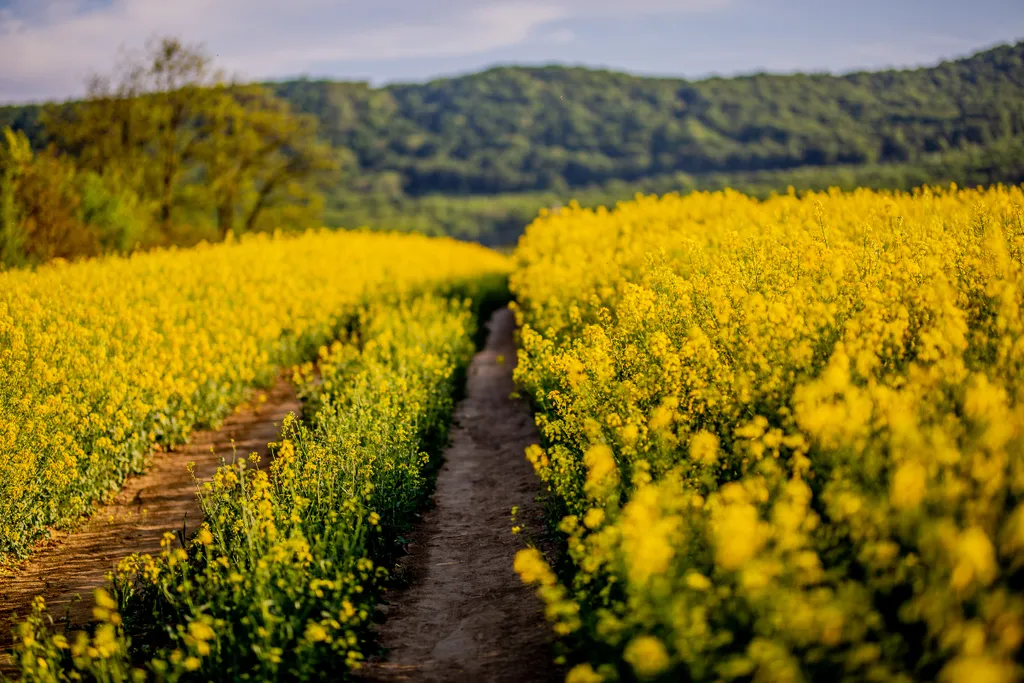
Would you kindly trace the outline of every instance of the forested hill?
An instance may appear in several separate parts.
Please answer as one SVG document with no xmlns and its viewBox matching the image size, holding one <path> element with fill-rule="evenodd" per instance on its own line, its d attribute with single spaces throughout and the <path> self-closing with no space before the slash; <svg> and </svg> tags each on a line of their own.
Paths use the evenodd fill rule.
<svg viewBox="0 0 1024 683">
<path fill-rule="evenodd" d="M 360 169 L 354 174 L 383 195 L 480 194 L 542 190 L 564 193 L 569 189 L 679 175 L 727 174 L 839 165 L 846 167 L 912 161 L 948 149 L 993 145 L 1008 137 L 1024 135 L 1024 41 L 927 68 L 842 75 L 758 75 L 690 81 L 567 67 L 502 67 L 458 78 L 374 88 L 364 83 L 300 80 L 271 84 L 296 109 L 319 117 L 321 135 L 337 146 L 354 150 Z M 14 125 L 39 143 L 38 107 L 0 107 L 0 125 Z"/>
<path fill-rule="evenodd" d="M 576 187 L 682 171 L 693 174 L 791 168 L 800 166 L 912 161 L 928 153 L 1024 134 L 1024 41 L 927 68 L 842 75 L 761 75 L 693 81 L 645 77 L 581 68 L 497 68 L 463 77 L 442 79 L 427 83 L 372 88 L 364 84 L 299 80 L 274 85 L 296 108 L 319 116 L 322 133 L 335 144 L 354 150 L 364 171 L 396 171 L 405 194 L 448 193 L 483 193 Z"/>
</svg>

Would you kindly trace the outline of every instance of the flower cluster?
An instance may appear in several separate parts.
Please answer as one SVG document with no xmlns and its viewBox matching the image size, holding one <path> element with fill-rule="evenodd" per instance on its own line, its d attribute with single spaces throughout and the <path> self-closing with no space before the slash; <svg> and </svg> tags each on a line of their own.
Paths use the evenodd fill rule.
<svg viewBox="0 0 1024 683">
<path fill-rule="evenodd" d="M 71 638 L 52 629 L 52 621 L 47 613 L 44 599 L 40 595 L 34 599 L 30 616 L 16 627 L 16 654 L 14 662 L 17 666 L 22 680 L 28 683 L 83 680 L 80 671 L 88 671 L 95 680 L 124 682 L 145 680 L 145 672 L 131 665 L 128 650 L 132 642 L 125 633 L 115 600 L 105 590 L 97 590 L 94 595 L 95 605 L 93 611 L 96 622 L 93 633 L 79 632 Z"/>
<path fill-rule="evenodd" d="M 952 187 L 901 193 L 790 193 L 760 202 L 734 192 L 639 198 L 610 210 L 570 208 L 537 218 L 519 244 L 511 282 L 522 332 L 517 381 L 534 401 L 543 442 L 526 454 L 546 486 L 566 544 L 570 568 L 557 580 L 534 553 L 517 560 L 522 579 L 537 585 L 572 660 L 568 681 L 657 680 L 1021 680 L 1024 634 L 1024 344 L 1024 193 L 1020 187 L 962 190 Z"/>
<path fill-rule="evenodd" d="M 115 493 L 127 475 L 141 470 L 154 446 L 171 447 L 182 442 L 194 428 L 218 423 L 254 384 L 268 385 L 278 367 L 306 360 L 347 325 L 360 303 L 388 291 L 430 289 L 507 271 L 506 258 L 478 246 L 422 236 L 322 231 L 295 237 L 254 235 L 233 243 L 68 264 L 55 263 L 36 270 L 0 272 L 0 564 L 24 557 L 49 527 L 73 525 L 95 502 Z"/>
</svg>

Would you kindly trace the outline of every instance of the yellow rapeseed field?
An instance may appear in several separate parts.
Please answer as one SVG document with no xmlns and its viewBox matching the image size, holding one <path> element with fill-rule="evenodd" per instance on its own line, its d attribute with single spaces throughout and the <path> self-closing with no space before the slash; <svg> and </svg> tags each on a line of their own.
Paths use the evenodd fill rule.
<svg viewBox="0 0 1024 683">
<path fill-rule="evenodd" d="M 638 198 L 613 210 L 571 208 L 536 219 L 519 245 L 511 284 L 518 301 L 522 350 L 516 377 L 535 403 L 543 443 L 527 453 L 560 512 L 572 571 L 559 577 L 536 550 L 522 551 L 515 564 L 523 580 L 538 585 L 549 617 L 569 648 L 570 683 L 607 680 L 928 680 L 997 682 L 1020 680 L 1024 621 L 1024 194 L 1020 187 L 982 190 L 928 189 L 902 194 L 861 191 L 779 196 L 760 203 L 734 192 Z"/>
<path fill-rule="evenodd" d="M 400 290 L 442 290 L 458 282 L 507 271 L 507 259 L 487 249 L 446 239 L 361 232 L 331 232 L 323 230 L 296 237 L 256 235 L 234 243 L 69 264 L 57 263 L 36 270 L 0 273 L 0 563 L 24 556 L 49 527 L 70 525 L 98 500 L 117 490 L 126 475 L 141 469 L 154 444 L 170 445 L 181 442 L 193 428 L 221 420 L 253 384 L 269 382 L 278 367 L 308 359 L 345 324 L 364 300 Z"/>
</svg>

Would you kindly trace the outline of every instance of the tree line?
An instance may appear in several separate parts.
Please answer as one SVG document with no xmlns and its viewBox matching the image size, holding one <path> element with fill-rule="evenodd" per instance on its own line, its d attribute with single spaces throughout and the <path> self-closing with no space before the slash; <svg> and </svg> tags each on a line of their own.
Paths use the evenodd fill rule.
<svg viewBox="0 0 1024 683">
<path fill-rule="evenodd" d="M 432 194 L 488 194 L 542 190 L 562 191 L 620 180 L 630 182 L 677 173 L 695 175 L 783 170 L 800 167 L 914 162 L 930 154 L 990 144 L 1024 134 L 1024 41 L 928 68 L 848 74 L 755 75 L 690 81 L 670 78 L 647 78 L 600 70 L 558 67 L 501 67 L 462 77 L 375 88 L 365 84 L 301 80 L 271 85 L 299 111 L 316 115 L 326 140 L 355 152 L 361 173 L 393 173 L 401 192 L 413 196 Z"/>
<path fill-rule="evenodd" d="M 679 173 L 648 177 L 637 181 L 614 180 L 603 184 L 557 191 L 541 190 L 485 195 L 442 195 L 407 196 L 375 188 L 370 183 L 359 195 L 339 188 L 325 197 L 325 223 L 330 226 L 383 226 L 390 229 L 415 231 L 433 235 L 448 235 L 497 247 L 512 245 L 541 209 L 556 209 L 574 200 L 584 207 L 613 206 L 618 202 L 633 199 L 637 193 L 658 194 L 734 189 L 761 199 L 793 189 L 799 193 L 836 187 L 847 192 L 860 187 L 909 191 L 922 186 L 982 186 L 1024 183 L 1024 136 L 985 144 L 929 154 L 913 162 L 808 166 L 790 169 L 697 174 Z"/>
</svg>

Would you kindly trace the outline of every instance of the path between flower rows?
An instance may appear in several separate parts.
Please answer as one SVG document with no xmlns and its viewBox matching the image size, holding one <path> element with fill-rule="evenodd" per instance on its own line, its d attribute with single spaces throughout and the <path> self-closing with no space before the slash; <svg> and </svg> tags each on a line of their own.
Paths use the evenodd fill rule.
<svg viewBox="0 0 1024 683">
<path fill-rule="evenodd" d="M 387 619 L 377 632 L 387 655 L 365 665 L 360 677 L 366 681 L 529 683 L 562 680 L 552 664 L 551 630 L 544 620 L 541 605 L 531 589 L 523 585 L 511 567 L 516 551 L 524 546 L 523 537 L 511 534 L 510 508 L 518 506 L 517 522 L 539 532 L 543 527 L 543 511 L 535 501 L 539 484 L 523 452 L 538 437 L 527 402 L 513 398 L 512 373 L 516 360 L 514 315 L 504 308 L 491 317 L 487 344 L 474 358 L 468 373 L 465 398 L 459 403 L 433 498 L 434 507 L 425 514 L 410 540 L 409 552 L 397 568 L 410 584 L 388 598 Z"/>
</svg>

